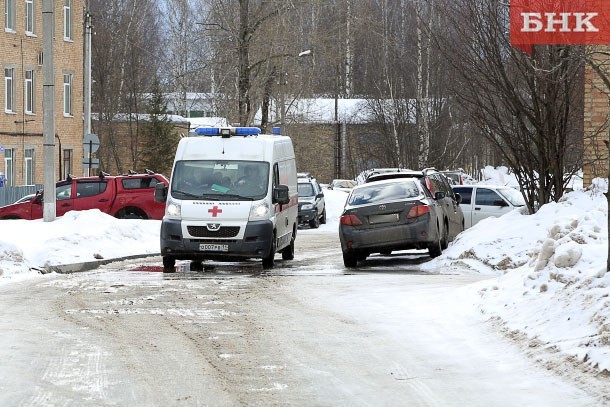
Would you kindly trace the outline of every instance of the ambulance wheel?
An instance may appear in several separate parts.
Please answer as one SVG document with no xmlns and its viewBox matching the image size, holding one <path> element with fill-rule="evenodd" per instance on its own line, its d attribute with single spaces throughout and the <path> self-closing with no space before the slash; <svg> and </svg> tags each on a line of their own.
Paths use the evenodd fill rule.
<svg viewBox="0 0 610 407">
<path fill-rule="evenodd" d="M 282 259 L 285 260 L 292 260 L 294 259 L 295 245 L 295 241 L 294 232 L 290 243 L 286 248 L 285 247 L 282 251 Z"/>
<path fill-rule="evenodd" d="M 176 259 L 172 257 L 167 256 L 163 256 L 163 272 L 166 273 L 174 273 L 175 271 L 175 265 Z"/>
<path fill-rule="evenodd" d="M 273 237 L 270 253 L 267 256 L 262 259 L 262 264 L 264 269 L 270 269 L 274 267 L 274 260 L 276 251 L 275 234 Z"/>
</svg>

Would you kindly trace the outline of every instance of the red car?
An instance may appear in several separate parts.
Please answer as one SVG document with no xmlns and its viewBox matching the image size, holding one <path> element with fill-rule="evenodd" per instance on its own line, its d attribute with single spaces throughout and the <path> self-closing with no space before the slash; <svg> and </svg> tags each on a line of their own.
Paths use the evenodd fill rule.
<svg viewBox="0 0 610 407">
<path fill-rule="evenodd" d="M 56 216 L 61 216 L 72 210 L 80 210 L 97 209 L 118 218 L 147 219 L 162 220 L 165 210 L 165 203 L 154 201 L 155 184 L 162 183 L 169 186 L 167 178 L 161 174 L 148 173 L 140 174 L 114 176 L 102 175 L 95 177 L 70 178 L 56 183 Z M 0 207 L 0 219 L 38 219 L 43 217 L 43 195 L 40 191 L 36 196 L 28 201 Z"/>
</svg>

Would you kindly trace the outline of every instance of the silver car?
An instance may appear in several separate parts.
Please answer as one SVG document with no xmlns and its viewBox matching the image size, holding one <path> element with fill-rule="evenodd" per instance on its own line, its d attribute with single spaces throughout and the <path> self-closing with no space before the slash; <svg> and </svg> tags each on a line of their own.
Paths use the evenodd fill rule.
<svg viewBox="0 0 610 407">
<path fill-rule="evenodd" d="M 442 238 L 444 234 L 443 210 L 428 190 L 424 188 L 418 180 L 413 178 L 398 178 L 367 183 L 355 187 L 348 197 L 340 221 L 339 234 L 342 248 L 344 265 L 348 267 L 355 267 L 358 261 L 364 260 L 373 253 L 389 254 L 393 251 L 411 249 L 427 249 L 431 257 L 438 257 L 442 252 Z"/>
</svg>

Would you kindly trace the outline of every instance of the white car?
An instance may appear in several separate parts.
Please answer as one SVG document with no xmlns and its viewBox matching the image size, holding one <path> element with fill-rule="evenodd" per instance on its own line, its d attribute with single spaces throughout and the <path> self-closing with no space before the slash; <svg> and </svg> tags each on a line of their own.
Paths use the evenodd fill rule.
<svg viewBox="0 0 610 407">
<path fill-rule="evenodd" d="M 22 203 L 24 202 L 28 202 L 37 195 L 35 194 L 29 194 L 21 198 L 14 202 L 14 204 Z"/>
<path fill-rule="evenodd" d="M 334 179 L 328 186 L 329 191 L 330 190 L 335 190 L 349 192 L 358 184 L 355 180 L 341 179 Z"/>
<path fill-rule="evenodd" d="M 491 216 L 498 217 L 515 209 L 526 206 L 526 203 L 520 191 L 508 186 L 504 186 L 486 185 L 483 184 L 479 185 L 452 185 L 453 191 L 460 194 L 461 199 L 460 206 L 464 215 L 464 225 L 465 229 L 474 225 L 483 219 Z"/>
</svg>

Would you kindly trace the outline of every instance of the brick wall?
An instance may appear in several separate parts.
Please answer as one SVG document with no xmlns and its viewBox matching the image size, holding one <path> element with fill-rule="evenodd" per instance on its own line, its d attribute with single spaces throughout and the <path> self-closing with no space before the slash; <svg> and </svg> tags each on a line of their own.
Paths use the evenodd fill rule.
<svg viewBox="0 0 610 407">
<path fill-rule="evenodd" d="M 604 141 L 609 139 L 610 125 L 610 110 L 609 99 L 610 91 L 604 85 L 598 74 L 593 71 L 589 66 L 587 66 L 585 76 L 584 117 L 584 151 L 583 158 L 584 186 L 586 187 L 590 185 L 593 178 L 598 177 L 606 178 L 608 175 L 608 151 Z M 610 76 L 610 65 L 606 57 L 596 61 Z M 604 46 L 606 52 L 610 47 Z"/>
<path fill-rule="evenodd" d="M 377 141 L 379 125 L 371 124 L 341 123 L 340 130 L 335 123 L 319 123 L 315 124 L 292 124 L 287 127 L 285 134 L 291 137 L 294 145 L 298 172 L 310 172 L 320 183 L 329 183 L 336 178 L 354 179 L 360 172 L 363 158 L 381 157 L 385 154 L 381 150 L 383 144 Z M 379 160 L 379 164 L 386 165 L 383 161 Z M 340 137 L 336 136 L 339 130 Z"/>
<path fill-rule="evenodd" d="M 43 183 L 43 94 L 44 72 L 38 61 L 42 48 L 43 33 L 42 14 L 42 1 L 35 1 L 35 10 L 34 35 L 25 33 L 25 1 L 15 1 L 15 32 L 7 32 L 4 28 L 4 17 L 0 29 L 0 147 L 14 150 L 15 185 L 25 184 L 24 167 L 24 154 L 26 149 L 35 149 L 35 166 L 34 183 Z M 72 40 L 64 40 L 63 32 L 63 1 L 55 1 L 55 40 L 54 44 L 55 86 L 55 132 L 61 140 L 62 149 L 73 149 L 73 172 L 76 176 L 82 174 L 83 102 L 83 2 L 72 1 Z M 24 110 L 24 70 L 34 70 L 34 114 L 26 114 Z M 5 113 L 5 89 L 4 70 L 7 66 L 14 68 L 14 113 Z M 72 116 L 65 117 L 63 111 L 63 76 L 64 72 L 73 74 L 72 95 Z M 59 144 L 56 138 L 56 157 L 57 179 L 61 178 L 59 171 Z M 0 151 L 0 171 L 5 173 L 4 162 L 5 154 Z M 4 12 L 4 1 L 1 8 Z"/>
<path fill-rule="evenodd" d="M 136 121 L 116 120 L 110 123 L 95 121 L 92 122 L 93 131 L 99 136 L 100 142 L 100 149 L 94 154 L 100 161 L 100 169 L 111 174 L 118 174 L 125 173 L 130 170 L 141 172 L 145 169 L 143 162 L 146 157 L 141 153 L 145 148 L 145 144 L 147 140 L 144 135 L 148 128 L 150 122 L 143 120 Z M 173 133 L 178 143 L 181 134 L 188 134 L 189 122 L 175 122 Z M 172 167 L 164 169 L 159 169 L 155 168 L 151 170 L 162 173 L 169 177 Z M 97 174 L 97 170 L 91 172 Z"/>
</svg>

